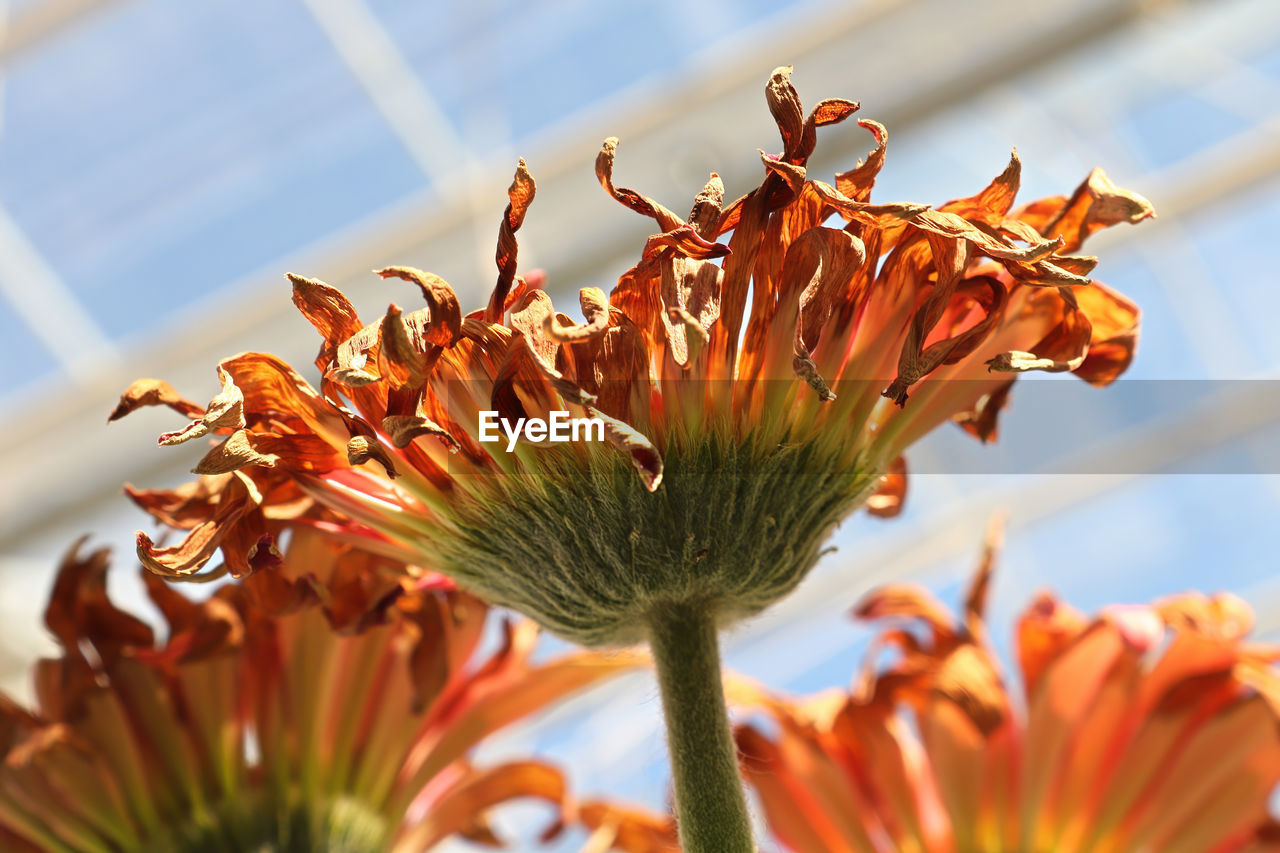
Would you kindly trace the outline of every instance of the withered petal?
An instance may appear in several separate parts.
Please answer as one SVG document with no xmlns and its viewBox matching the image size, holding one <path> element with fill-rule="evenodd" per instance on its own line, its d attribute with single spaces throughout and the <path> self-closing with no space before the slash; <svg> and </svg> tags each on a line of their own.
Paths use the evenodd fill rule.
<svg viewBox="0 0 1280 853">
<path fill-rule="evenodd" d="M 654 219 L 663 232 L 668 232 L 685 224 L 678 216 L 660 204 L 630 189 L 615 187 L 612 178 L 614 162 L 619 141 L 616 137 L 605 138 L 596 160 L 595 167 L 596 176 L 601 185 L 614 199 L 635 212 Z"/>
<path fill-rule="evenodd" d="M 261 505 L 261 495 L 249 480 L 237 471 L 222 492 L 214 513 L 209 519 L 192 529 L 179 544 L 159 549 L 145 532 L 137 531 L 137 555 L 143 566 L 161 576 L 176 579 L 186 579 L 196 574 L 212 557 L 231 527 L 239 522 L 249 510 Z"/>
<path fill-rule="evenodd" d="M 855 202 L 868 202 L 876 179 L 884 163 L 888 136 L 887 129 L 881 123 L 864 119 L 858 122 L 859 126 L 870 131 L 875 139 L 876 146 L 867 156 L 865 161 L 860 160 L 854 168 L 845 172 L 837 173 L 835 177 L 837 191 Z"/>
<path fill-rule="evenodd" d="M 287 272 L 287 277 L 293 288 L 292 300 L 299 310 L 324 338 L 316 362 L 317 366 L 323 373 L 334 362 L 340 345 L 358 333 L 363 326 L 354 307 L 341 291 L 317 279 L 313 279 Z"/>
<path fill-rule="evenodd" d="M 388 451 L 374 438 L 363 435 L 357 435 L 349 440 L 346 447 L 349 464 L 353 466 L 361 465 L 373 459 L 379 462 L 388 476 L 393 479 L 399 475 Z"/>
<path fill-rule="evenodd" d="M 558 322 L 558 318 L 552 314 L 547 314 L 543 320 L 544 331 L 549 338 L 560 343 L 568 343 L 597 337 L 603 334 L 609 327 L 609 309 L 608 300 L 603 291 L 598 288 L 582 288 L 580 292 L 580 305 L 587 322 L 580 325 L 564 325 Z"/>
<path fill-rule="evenodd" d="M 210 401 L 208 406 L 197 419 L 180 431 L 162 434 L 158 440 L 159 446 L 172 446 L 203 436 L 221 429 L 239 429 L 246 425 L 244 414 L 244 397 L 229 371 L 221 364 L 217 367 L 223 390 Z"/>
<path fill-rule="evenodd" d="M 428 435 L 437 437 L 452 451 L 456 451 L 458 443 L 448 431 L 433 421 L 419 415 L 393 415 L 384 418 L 381 426 L 391 439 L 394 446 L 401 449 L 407 447 L 417 438 Z"/>
<path fill-rule="evenodd" d="M 527 211 L 536 194 L 536 186 L 524 160 L 520 159 L 511 185 L 508 190 L 508 203 L 500 227 L 495 258 L 499 273 L 492 295 L 483 315 L 485 320 L 496 323 L 501 321 L 512 285 L 516 278 L 518 244 L 515 235 L 522 225 Z"/>
<path fill-rule="evenodd" d="M 444 347 L 452 346 L 461 336 L 462 316 L 457 295 L 448 283 L 438 276 L 413 267 L 401 266 L 391 266 L 375 272 L 383 279 L 394 277 L 417 284 L 430 310 L 428 324 L 421 330 L 426 342 Z"/>
<path fill-rule="evenodd" d="M 646 488 L 651 492 L 656 491 L 661 484 L 663 475 L 663 462 L 660 454 L 647 437 L 627 424 L 593 408 L 587 407 L 588 416 L 598 418 L 604 423 L 606 440 L 627 455 L 639 474 Z"/>
<path fill-rule="evenodd" d="M 122 394 L 119 402 L 108 417 L 108 422 L 115 421 L 142 407 L 162 405 L 170 408 L 188 418 L 196 418 L 204 415 L 204 409 L 193 402 L 181 397 L 168 383 L 158 379 L 143 378 L 134 381 Z"/>
</svg>

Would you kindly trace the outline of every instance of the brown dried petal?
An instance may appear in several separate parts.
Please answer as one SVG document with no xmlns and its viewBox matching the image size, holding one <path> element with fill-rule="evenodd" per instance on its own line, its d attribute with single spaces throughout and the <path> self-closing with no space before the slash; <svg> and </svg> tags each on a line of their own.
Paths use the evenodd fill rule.
<svg viewBox="0 0 1280 853">
<path fill-rule="evenodd" d="M 535 290 L 527 293 L 512 309 L 510 324 L 511 328 L 522 334 L 533 352 L 544 365 L 554 366 L 558 343 L 546 333 L 546 323 L 554 321 L 555 310 L 551 298 L 545 291 Z"/>
<path fill-rule="evenodd" d="M 392 389 L 423 387 L 426 379 L 424 353 L 414 345 L 410 338 L 406 323 L 398 306 L 391 304 L 380 324 L 377 364 L 379 373 Z"/>
<path fill-rule="evenodd" d="M 1033 203 L 1018 214 L 1017 218 L 1029 223 L 1043 234 L 1064 239 L 1062 252 L 1074 252 L 1092 233 L 1122 222 L 1133 224 L 1154 216 L 1155 212 L 1150 202 L 1142 196 L 1115 186 L 1101 168 L 1094 168 L 1069 199 L 1046 199 Z"/>
<path fill-rule="evenodd" d="M 708 240 L 714 240 L 717 235 L 716 229 L 719 222 L 724 194 L 724 185 L 718 174 L 713 172 L 703 189 L 696 197 L 687 222 L 698 234 Z"/>
<path fill-rule="evenodd" d="M 998 436 L 998 415 L 1006 406 L 1015 380 L 1011 379 L 978 399 L 972 410 L 958 414 L 954 419 L 964 430 L 984 443 L 996 440 Z"/>
<path fill-rule="evenodd" d="M 876 178 L 884 163 L 888 136 L 887 129 L 880 123 L 866 119 L 858 121 L 858 125 L 870 131 L 875 138 L 876 146 L 868 155 L 865 161 L 861 161 L 851 170 L 835 175 L 835 186 L 838 191 L 854 201 L 865 202 L 869 200 Z"/>
<path fill-rule="evenodd" d="M 168 383 L 158 379 L 145 378 L 134 381 L 121 396 L 120 401 L 108 417 L 108 422 L 113 422 L 142 407 L 164 405 L 188 418 L 196 418 L 204 415 L 204 409 L 193 402 L 181 397 Z"/>
<path fill-rule="evenodd" d="M 800 281 L 809 281 L 799 296 L 793 351 L 793 370 L 815 390 L 823 401 L 835 400 L 835 395 L 819 374 L 812 355 L 819 342 L 822 327 L 830 317 L 838 299 L 846 295 L 845 290 L 854 273 L 866 260 L 865 248 L 859 238 L 843 230 L 817 227 L 804 232 L 789 248 L 784 262 L 779 290 L 781 298 L 796 291 Z"/>
<path fill-rule="evenodd" d="M 612 180 L 613 169 L 617 146 L 619 141 L 615 136 L 605 139 L 596 160 L 595 169 L 597 177 L 603 188 L 616 200 L 633 211 L 652 218 L 656 221 L 663 232 L 668 232 L 685 224 L 678 216 L 660 204 L 630 189 L 615 187 Z"/>
<path fill-rule="evenodd" d="M 210 450 L 202 460 L 192 469 L 192 473 L 212 475 L 229 473 L 249 465 L 272 468 L 279 462 L 280 456 L 269 453 L 262 453 L 254 448 L 251 433 L 245 429 L 239 429 L 234 432 L 221 443 Z"/>
<path fill-rule="evenodd" d="M 1076 300 L 1069 290 L 1062 295 L 1059 320 L 1042 339 L 1033 346 L 1030 351 L 1011 351 L 999 354 L 986 362 L 989 370 L 997 372 L 1023 372 L 1033 370 L 1049 372 L 1064 372 L 1073 371 L 1080 367 L 1088 353 L 1092 330 L 1088 317 L 1074 305 Z"/>
<path fill-rule="evenodd" d="M 182 484 L 171 490 L 139 490 L 127 484 L 123 487 L 126 494 L 139 507 L 165 525 L 178 529 L 192 529 L 209 517 L 227 479 L 226 475 L 215 477 L 202 477 Z"/>
<path fill-rule="evenodd" d="M 225 474 L 250 465 L 271 468 L 281 465 L 293 471 L 322 472 L 334 468 L 335 450 L 323 439 L 311 434 L 285 434 L 253 432 L 242 429 L 234 432 L 218 445 L 211 449 L 196 467 L 192 469 L 193 473 L 210 475 Z"/>
<path fill-rule="evenodd" d="M 673 359 L 678 365 L 687 366 L 697 356 L 691 351 L 709 340 L 709 331 L 719 317 L 722 273 L 720 268 L 709 262 L 682 257 L 672 257 L 663 265 L 661 279 L 661 298 L 665 311 L 661 316 Z M 685 317 L 693 320 L 697 329 L 689 339 Z"/>
<path fill-rule="evenodd" d="M 501 322 L 508 300 L 509 292 L 516 277 L 518 245 L 515 235 L 522 225 L 527 211 L 533 200 L 536 192 L 536 185 L 523 159 L 520 158 L 513 181 L 508 190 L 508 203 L 500 227 L 495 258 L 499 272 L 495 288 L 483 315 L 485 320 L 494 323 Z"/>
<path fill-rule="evenodd" d="M 376 382 L 379 378 L 376 371 L 368 368 L 368 358 L 371 352 L 375 354 L 378 347 L 381 328 L 379 323 L 364 327 L 340 344 L 336 349 L 333 367 L 325 373 L 325 378 L 349 387 L 356 388 Z"/>
<path fill-rule="evenodd" d="M 976 222 L 981 222 L 993 227 L 1001 227 L 1013 203 L 1020 186 L 1021 164 L 1015 148 L 1008 165 L 985 189 L 975 196 L 951 201 L 941 206 L 940 210 Z M 1043 243 L 1038 234 L 1024 232 L 1022 238 L 1033 244 Z"/>
<path fill-rule="evenodd" d="M 218 371 L 222 386 L 222 391 L 211 400 L 203 415 L 181 430 L 161 435 L 158 443 L 162 446 L 171 446 L 204 436 L 220 429 L 236 429 L 244 427 L 246 423 L 244 416 L 244 397 L 228 370 L 219 364 Z"/>
<path fill-rule="evenodd" d="M 328 370 L 336 357 L 339 346 L 361 330 L 362 325 L 354 307 L 342 292 L 317 279 L 312 279 L 287 272 L 287 277 L 293 286 L 293 303 L 320 333 L 324 340 L 316 361 L 317 366 L 322 372 Z"/>
<path fill-rule="evenodd" d="M 261 496 L 251 482 L 241 474 L 236 473 L 223 490 L 214 513 L 208 520 L 191 530 L 179 545 L 158 549 L 144 531 L 137 531 L 137 557 L 147 569 L 162 576 L 177 579 L 188 578 L 200 570 L 212 557 L 231 527 L 240 521 L 247 512 L 261 504 Z"/>
<path fill-rule="evenodd" d="M 428 435 L 437 437 L 454 453 L 457 449 L 457 442 L 448 431 L 436 423 L 419 415 L 393 415 L 384 418 L 381 426 L 391 439 L 394 446 L 401 449 L 407 447 L 417 438 Z"/>
<path fill-rule="evenodd" d="M 444 347 L 452 346 L 461 335 L 462 317 L 458 299 L 450 285 L 438 276 L 412 267 L 392 266 L 375 272 L 384 279 L 393 277 L 414 283 L 418 286 L 430 310 L 429 322 L 422 331 L 425 342 Z"/>
<path fill-rule="evenodd" d="M 548 314 L 543 321 L 543 331 L 551 340 L 561 343 L 568 343 L 597 337 L 603 334 L 609 328 L 609 311 L 608 300 L 603 291 L 598 288 L 585 288 L 580 290 L 580 305 L 587 322 L 578 326 L 566 325 L 558 322 L 558 315 Z"/>
<path fill-rule="evenodd" d="M 663 462 L 661 456 L 649 440 L 642 434 L 627 424 L 590 407 L 586 407 L 588 416 L 598 418 L 604 423 L 606 439 L 617 448 L 627 454 L 640 475 L 643 483 L 650 492 L 656 491 L 661 483 L 663 475 Z"/>
<path fill-rule="evenodd" d="M 346 449 L 349 464 L 353 466 L 362 465 L 372 459 L 380 463 L 387 475 L 393 479 L 399 475 L 388 451 L 374 438 L 359 434 L 348 441 Z"/>
</svg>

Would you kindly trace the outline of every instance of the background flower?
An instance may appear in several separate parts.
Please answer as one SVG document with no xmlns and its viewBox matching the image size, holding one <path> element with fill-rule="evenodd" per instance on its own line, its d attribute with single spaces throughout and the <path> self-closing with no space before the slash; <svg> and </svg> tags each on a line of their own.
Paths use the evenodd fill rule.
<svg viewBox="0 0 1280 853">
<path fill-rule="evenodd" d="M 1045 592 L 1017 622 L 1017 674 L 1007 678 L 988 641 L 984 610 L 996 544 L 992 533 L 958 621 L 921 587 L 901 585 L 875 590 L 856 608 L 859 618 L 888 622 L 876 635 L 872 659 L 851 691 L 830 691 L 797 702 L 739 683 L 738 698 L 763 710 L 768 727 L 744 723 L 736 732 L 744 766 L 775 838 L 795 851 L 1111 851 L 1259 851 L 1280 849 L 1280 832 L 1268 805 L 1280 776 L 1280 680 L 1274 665 L 1280 650 L 1246 641 L 1253 622 L 1251 608 L 1234 596 L 1187 593 L 1143 606 L 1110 606 L 1090 619 Z"/>
<path fill-rule="evenodd" d="M 475 768 L 470 753 L 488 735 L 580 689 L 637 664 L 635 656 L 579 653 L 536 664 L 529 661 L 537 631 L 531 623 L 504 624 L 501 647 L 487 657 L 478 653 L 487 608 L 439 577 L 401 584 L 402 569 L 301 532 L 294 537 L 281 570 L 220 588 L 205 601 L 192 601 L 150 574 L 147 591 L 167 622 L 168 635 L 158 643 L 150 626 L 112 604 L 106 594 L 106 553 L 68 554 L 44 618 L 63 649 L 61 657 L 41 660 L 35 670 L 38 705 L 29 712 L 5 697 L 0 704 L 4 763 L 0 770 L 0 833 L 8 849 L 55 851 L 132 850 L 425 850 L 454 834 L 497 843 L 486 810 L 511 798 L 534 797 L 550 802 L 559 814 L 574 814 L 565 781 L 556 766 L 529 759 Z M 356 607 L 354 588 L 376 593 Z"/>
</svg>

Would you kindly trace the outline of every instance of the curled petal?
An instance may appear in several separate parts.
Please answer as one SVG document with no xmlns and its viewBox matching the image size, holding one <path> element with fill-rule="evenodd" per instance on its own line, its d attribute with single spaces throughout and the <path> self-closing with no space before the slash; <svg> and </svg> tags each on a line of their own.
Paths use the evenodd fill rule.
<svg viewBox="0 0 1280 853">
<path fill-rule="evenodd" d="M 334 361 L 341 344 L 357 334 L 363 326 L 354 307 L 342 292 L 319 280 L 288 273 L 287 277 L 292 284 L 294 304 L 319 332 L 324 339 L 316 361 L 317 367 L 322 371 L 326 371 Z"/>
<path fill-rule="evenodd" d="M 408 447 L 416 439 L 423 436 L 433 436 L 439 438 L 452 452 L 456 452 L 458 445 L 456 441 L 448 431 L 430 419 L 417 415 L 393 415 L 384 418 L 381 426 L 391 439 L 394 446 L 401 449 Z"/>
<path fill-rule="evenodd" d="M 859 120 L 858 125 L 870 131 L 875 139 L 876 146 L 868 155 L 865 161 L 861 161 L 851 170 L 836 174 L 836 188 L 840 193 L 857 202 L 868 202 L 877 176 L 884 163 L 888 136 L 887 129 L 880 123 L 870 120 Z"/>
<path fill-rule="evenodd" d="M 1041 340 L 1034 345 L 1031 351 L 1012 351 L 999 354 L 987 362 L 988 369 L 997 372 L 1022 372 L 1032 370 L 1051 372 L 1064 372 L 1077 370 L 1083 363 L 1088 353 L 1092 329 L 1088 317 L 1077 307 L 1076 298 L 1069 290 L 1059 298 L 1057 294 L 1047 293 L 1042 299 L 1058 299 L 1059 320 Z"/>
<path fill-rule="evenodd" d="M 688 366 L 709 339 L 709 331 L 720 316 L 720 305 L 722 270 L 714 264 L 683 257 L 672 257 L 662 267 L 660 291 L 661 300 L 665 310 L 661 316 L 672 358 L 678 365 Z"/>
<path fill-rule="evenodd" d="M 724 194 L 724 185 L 719 175 L 713 172 L 704 188 L 696 197 L 687 223 L 701 236 L 712 241 L 717 235 L 716 227 L 719 223 Z"/>
<path fill-rule="evenodd" d="M 768 107 L 778 127 L 787 156 L 797 153 L 801 146 L 803 131 L 803 110 L 798 94 L 790 81 L 794 66 L 780 66 L 772 71 L 765 90 Z"/>
<path fill-rule="evenodd" d="M 230 373 L 223 365 L 219 365 L 218 370 L 222 385 L 222 391 L 212 399 L 202 415 L 182 430 L 161 435 L 158 443 L 162 446 L 171 446 L 204 436 L 221 429 L 239 429 L 246 425 L 244 414 L 244 396 Z"/>
<path fill-rule="evenodd" d="M 1062 252 L 1073 252 L 1094 232 L 1119 223 L 1134 224 L 1155 216 L 1154 206 L 1142 196 L 1115 186 L 1102 169 L 1095 167 L 1069 198 L 1056 197 L 1033 202 L 1017 214 L 1017 218 L 1029 224 L 1045 236 L 1060 238 L 1063 242 Z"/>
<path fill-rule="evenodd" d="M 153 633 L 146 623 L 114 606 L 107 595 L 106 576 L 108 565 L 108 549 L 99 549 L 87 555 L 80 554 L 84 541 L 83 537 L 75 543 L 63 558 L 56 575 L 44 616 L 44 624 L 66 650 L 79 654 L 79 643 L 82 638 L 91 641 L 100 657 L 111 656 L 126 648 L 150 648 L 154 642 Z"/>
<path fill-rule="evenodd" d="M 252 435 L 248 430 L 240 429 L 234 432 L 221 443 L 209 451 L 196 467 L 192 469 L 193 473 L 212 475 L 228 473 L 249 465 L 274 468 L 280 457 L 276 454 L 259 452 L 253 445 Z"/>
<path fill-rule="evenodd" d="M 379 339 L 380 343 L 377 361 L 379 373 L 391 389 L 410 388 L 421 388 L 426 380 L 426 368 L 423 351 L 411 341 L 405 318 L 398 307 L 394 304 L 389 307 L 380 324 Z"/>
<path fill-rule="evenodd" d="M 847 294 L 846 290 L 856 271 L 866 260 L 865 246 L 858 237 L 844 230 L 816 227 L 805 231 L 789 248 L 783 267 L 780 295 L 794 293 L 804 279 L 808 282 L 799 296 L 793 348 L 793 371 L 813 387 L 823 401 L 833 400 L 836 396 L 819 374 L 811 356 L 818 344 L 822 328 L 827 323 L 839 300 L 846 298 L 856 302 L 861 294 Z"/>
<path fill-rule="evenodd" d="M 161 576 L 173 579 L 184 579 L 193 576 L 210 560 L 232 526 L 236 524 L 252 509 L 260 505 L 261 496 L 251 482 L 241 474 L 236 473 L 221 493 L 215 512 L 208 520 L 193 528 L 178 545 L 162 548 L 156 547 L 148 535 L 140 530 L 137 534 L 137 555 L 143 566 Z"/>
<path fill-rule="evenodd" d="M 207 475 L 225 474 L 247 466 L 273 468 L 281 464 L 294 471 L 322 472 L 333 468 L 334 449 L 319 437 L 307 434 L 286 435 L 271 433 L 256 433 L 240 428 L 209 451 L 192 472 Z"/>
<path fill-rule="evenodd" d="M 1006 406 L 1015 380 L 1011 379 L 978 398 L 971 410 L 957 414 L 953 419 L 961 428 L 984 443 L 996 440 L 998 433 L 998 415 Z"/>
<path fill-rule="evenodd" d="M 653 236 L 648 239 L 642 254 L 649 257 L 655 256 L 659 249 L 673 249 L 688 258 L 703 260 L 727 256 L 731 250 L 726 245 L 709 241 L 700 236 L 690 225 L 684 224 L 662 234 Z"/>
<path fill-rule="evenodd" d="M 544 365 L 554 366 L 558 343 L 547 332 L 548 325 L 554 323 L 555 311 L 551 298 L 544 290 L 531 291 L 514 306 L 511 313 L 511 328 L 523 334 L 533 352 Z"/>
<path fill-rule="evenodd" d="M 411 267 L 395 266 L 375 271 L 383 279 L 394 277 L 414 283 L 418 286 L 429 307 L 429 322 L 421 329 L 424 340 L 428 343 L 444 347 L 452 346 L 461 335 L 462 317 L 457 297 L 450 285 L 437 275 Z"/>
<path fill-rule="evenodd" d="M 338 345 L 335 354 L 333 367 L 326 371 L 325 378 L 349 387 L 361 387 L 378 381 L 379 377 L 375 370 L 367 369 L 368 361 L 371 354 L 376 357 L 382 325 L 378 324 L 364 327 Z"/>
<path fill-rule="evenodd" d="M 1100 386 L 1109 384 L 1128 368 L 1136 351 L 1140 322 L 1140 312 L 1136 304 L 1124 296 L 1099 282 L 1094 282 L 1093 287 L 1081 289 L 1074 294 L 1080 310 L 1088 317 L 1091 330 L 1087 355 L 1075 374 L 1091 384 Z"/>
<path fill-rule="evenodd" d="M 535 196 L 536 186 L 524 160 L 520 159 L 511 185 L 508 190 L 508 203 L 500 227 L 495 258 L 499 273 L 495 287 L 483 316 L 486 321 L 495 323 L 501 321 L 512 285 L 516 278 L 518 244 L 515 235 L 522 225 L 527 211 Z"/>
<path fill-rule="evenodd" d="M 898 375 L 883 393 L 901 407 L 906 405 L 908 388 L 941 365 L 954 363 L 970 354 L 985 341 L 999 319 L 1005 298 L 1004 286 L 997 280 L 986 275 L 964 280 L 954 291 L 954 296 L 943 303 L 929 299 L 917 311 L 908 330 L 907 339 L 900 356 Z M 963 325 L 975 311 L 980 315 L 978 321 L 925 347 L 924 343 L 935 326 L 946 328 L 940 321 L 950 314 L 948 326 Z M 942 294 L 944 272 L 940 269 L 934 294 Z M 939 313 L 938 304 L 946 305 Z"/>
<path fill-rule="evenodd" d="M 198 418 L 204 414 L 204 409 L 193 402 L 181 397 L 168 383 L 158 379 L 144 378 L 134 381 L 121 396 L 120 401 L 108 417 L 108 422 L 113 422 L 142 407 L 162 405 L 170 408 L 188 418 Z"/>
<path fill-rule="evenodd" d="M 178 529 L 190 530 L 208 518 L 228 477 L 223 475 L 215 477 L 201 477 L 194 481 L 185 483 L 171 490 L 139 490 L 126 483 L 124 490 L 127 496 L 142 509 L 163 524 Z"/>
<path fill-rule="evenodd" d="M 372 459 L 378 461 L 388 476 L 393 479 L 399 474 L 389 453 L 376 438 L 359 434 L 348 441 L 346 449 L 349 464 L 353 466 L 362 465 Z"/>
<path fill-rule="evenodd" d="M 656 491 L 661 484 L 663 473 L 663 461 L 657 450 L 645 436 L 627 424 L 587 406 L 588 416 L 601 419 L 605 426 L 605 436 L 608 441 L 628 456 L 649 492 Z"/>
<path fill-rule="evenodd" d="M 660 204 L 629 189 L 616 187 L 613 183 L 612 176 L 615 157 L 619 140 L 615 136 L 605 139 L 596 160 L 595 169 L 597 178 L 602 186 L 614 199 L 635 212 L 654 219 L 664 233 L 685 225 L 678 216 Z"/>
<path fill-rule="evenodd" d="M 553 340 L 560 343 L 568 343 L 597 337 L 603 334 L 609 328 L 609 311 L 608 300 L 603 291 L 597 288 L 585 288 L 580 291 L 580 305 L 587 323 L 576 326 L 566 326 L 558 323 L 555 316 L 548 314 L 544 319 L 544 332 Z"/>
</svg>

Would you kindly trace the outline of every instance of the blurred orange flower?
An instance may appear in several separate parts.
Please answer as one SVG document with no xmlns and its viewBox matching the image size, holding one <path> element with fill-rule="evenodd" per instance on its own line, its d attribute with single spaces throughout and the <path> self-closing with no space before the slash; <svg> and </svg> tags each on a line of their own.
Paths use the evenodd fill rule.
<svg viewBox="0 0 1280 853">
<path fill-rule="evenodd" d="M 852 692 L 836 691 L 794 702 L 738 681 L 730 693 L 765 712 L 768 728 L 742 724 L 736 731 L 744 772 L 756 790 L 773 835 L 789 849 L 806 853 L 1002 853 L 1077 853 L 1232 853 L 1280 850 L 1280 830 L 1267 809 L 1280 776 L 1280 684 L 1274 664 L 1280 649 L 1247 643 L 1253 613 L 1235 596 L 1180 595 L 1145 606 L 1110 607 L 1089 619 L 1047 594 L 1038 598 L 1017 624 L 1017 661 L 1023 696 L 1016 700 L 987 641 L 983 611 L 995 543 L 990 540 L 958 624 L 928 592 L 912 586 L 892 586 L 869 595 L 856 611 L 860 618 L 893 621 L 874 638 L 873 653 L 891 649 L 890 662 L 877 672 L 869 668 Z"/>
<path fill-rule="evenodd" d="M 483 308 L 464 315 L 455 291 L 438 276 L 409 267 L 388 267 L 377 274 L 416 285 L 427 306 L 408 313 L 395 306 L 367 325 L 342 293 L 318 280 L 292 275 L 295 303 L 324 339 L 315 364 L 323 377 L 318 389 L 274 355 L 245 352 L 218 365 L 223 391 L 202 408 L 157 380 L 141 380 L 124 393 L 113 419 L 144 405 L 168 405 L 192 421 L 159 439 L 164 446 L 207 437 L 218 440 L 194 469 L 203 479 L 180 490 L 130 494 L 159 520 L 188 532 L 182 543 L 163 549 L 139 533 L 139 556 L 147 567 L 170 578 L 191 577 L 222 548 L 225 568 L 240 576 L 271 564 L 272 539 L 285 524 L 319 525 L 336 538 L 453 576 L 490 601 L 513 606 L 566 637 L 590 644 L 641 639 L 656 603 L 694 599 L 721 624 L 761 609 L 794 587 L 813 564 L 831 527 L 863 504 L 880 516 L 897 512 L 906 488 L 903 449 L 948 419 L 989 440 L 1018 371 L 1073 371 L 1093 384 L 1107 384 L 1128 366 L 1136 343 L 1139 311 L 1128 299 L 1085 277 L 1097 260 L 1074 254 L 1094 230 L 1152 216 L 1151 204 L 1093 171 L 1074 193 L 1013 208 L 1021 174 L 1018 157 L 979 194 L 942 205 L 870 202 L 888 140 L 883 125 L 862 120 L 877 142 L 866 161 L 826 183 L 808 174 L 817 128 L 842 122 L 859 107 L 849 100 L 825 99 L 806 115 L 784 67 L 766 85 L 766 101 L 782 135 L 782 152 L 762 155 L 761 185 L 725 206 L 723 183 L 713 174 L 685 218 L 613 180 L 617 139 L 605 140 L 595 172 L 609 196 L 654 222 L 657 232 L 609 294 L 591 286 L 579 292 L 584 323 L 556 312 L 539 274 L 517 275 L 517 237 L 536 190 L 522 160 L 499 228 L 496 284 Z M 480 442 L 480 412 L 493 411 L 513 422 L 559 410 L 603 421 L 606 443 Z"/>
<path fill-rule="evenodd" d="M 45 621 L 63 649 L 60 658 L 41 660 L 35 668 L 36 708 L 30 711 L 0 696 L 0 847 L 7 851 L 100 851 L 265 850 L 421 851 L 454 834 L 494 844 L 484 813 L 492 806 L 515 797 L 539 797 L 573 820 L 562 776 L 556 768 L 533 759 L 474 769 L 467 755 L 486 736 L 637 662 L 636 656 L 578 653 L 535 665 L 529 659 L 536 633 L 533 623 L 506 624 L 500 649 L 478 660 L 487 608 L 437 575 L 404 582 L 403 568 L 358 551 L 334 547 L 316 534 L 297 532 L 279 570 L 221 587 L 204 601 L 189 600 L 153 574 L 145 574 L 148 594 L 167 624 L 167 636 L 159 643 L 149 625 L 115 606 L 106 595 L 107 554 L 71 552 L 60 568 Z"/>
</svg>

